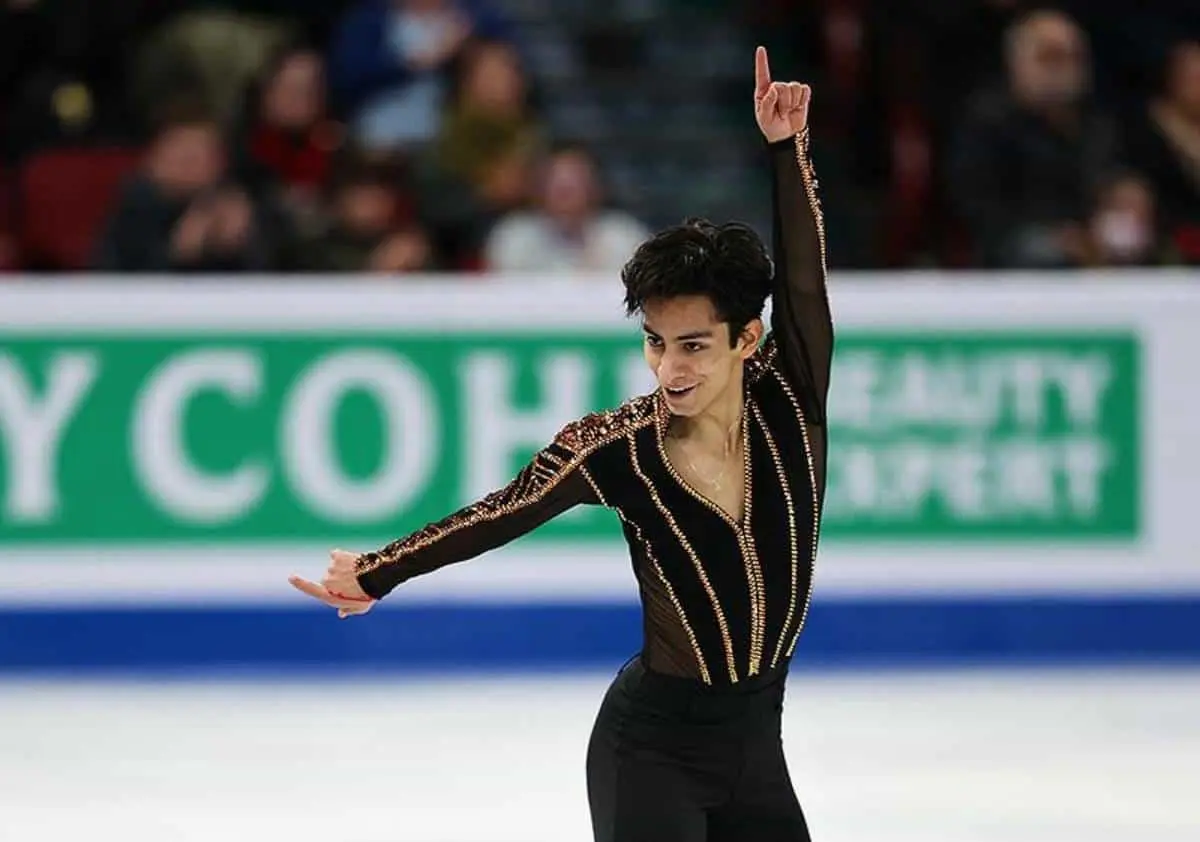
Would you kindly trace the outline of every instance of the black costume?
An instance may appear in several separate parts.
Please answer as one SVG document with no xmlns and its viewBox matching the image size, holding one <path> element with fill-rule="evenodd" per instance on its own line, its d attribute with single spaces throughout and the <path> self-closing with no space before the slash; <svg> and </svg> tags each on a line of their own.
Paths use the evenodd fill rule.
<svg viewBox="0 0 1200 842">
<path fill-rule="evenodd" d="M 359 582 L 369 595 L 380 598 L 405 580 L 501 546 L 578 504 L 604 505 L 621 520 L 643 604 L 644 645 L 639 656 L 620 673 L 603 703 L 588 752 L 588 784 L 596 839 L 611 842 L 719 840 L 808 840 L 808 831 L 788 778 L 779 735 L 786 669 L 807 614 L 825 479 L 826 450 L 825 413 L 833 339 L 825 281 L 824 230 L 806 132 L 768 147 L 773 172 L 775 281 L 770 336 L 744 366 L 745 506 L 740 523 L 688 485 L 668 461 L 664 440 L 670 415 L 659 391 L 567 425 L 508 486 L 448 517 L 359 560 Z"/>
</svg>

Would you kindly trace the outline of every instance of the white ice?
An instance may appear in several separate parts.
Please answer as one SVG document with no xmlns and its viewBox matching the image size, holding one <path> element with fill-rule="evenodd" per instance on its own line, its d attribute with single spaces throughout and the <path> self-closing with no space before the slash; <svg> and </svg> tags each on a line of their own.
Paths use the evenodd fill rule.
<svg viewBox="0 0 1200 842">
<path fill-rule="evenodd" d="M 235 683 L 0 682 L 0 840 L 4 842 L 524 842 L 584 842 L 590 838 L 582 773 L 585 743 L 608 676 L 557 678 L 291 682 Z M 784 729 L 789 763 L 816 842 L 1195 842 L 1200 839 L 1200 670 L 794 674 L 790 681 Z"/>
</svg>

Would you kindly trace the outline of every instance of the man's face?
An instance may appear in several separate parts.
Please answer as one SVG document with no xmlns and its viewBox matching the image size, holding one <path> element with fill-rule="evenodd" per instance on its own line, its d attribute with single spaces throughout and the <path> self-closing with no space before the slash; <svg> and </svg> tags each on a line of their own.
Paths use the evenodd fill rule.
<svg viewBox="0 0 1200 842">
<path fill-rule="evenodd" d="M 463 89 L 463 100 L 473 108 L 489 114 L 504 116 L 519 116 L 525 99 L 525 82 L 517 55 L 511 46 L 503 44 L 491 44 L 475 49 L 467 66 Z"/>
<path fill-rule="evenodd" d="M 1011 72 L 1015 86 L 1025 99 L 1039 105 L 1057 105 L 1074 103 L 1086 93 L 1090 82 L 1090 74 L 1086 45 L 1082 34 L 1070 19 L 1056 14 L 1047 14 L 1027 23 L 1012 58 Z"/>
<path fill-rule="evenodd" d="M 596 200 L 596 182 L 592 164 L 587 157 L 577 152 L 563 152 L 554 157 L 548 164 L 543 187 L 543 207 L 550 216 L 569 222 L 584 219 L 591 213 Z"/>
<path fill-rule="evenodd" d="M 216 184 L 224 174 L 225 160 L 222 140 L 217 127 L 207 124 L 172 127 L 159 137 L 152 150 L 150 160 L 151 175 L 160 188 L 171 195 L 186 196 L 195 194 Z"/>
<path fill-rule="evenodd" d="M 336 207 L 340 225 L 346 231 L 354 235 L 367 238 L 379 236 L 387 232 L 393 224 L 396 211 L 396 202 L 394 196 L 384 185 L 366 183 L 362 184 L 346 185 L 337 196 Z"/>
<path fill-rule="evenodd" d="M 647 302 L 644 311 L 644 355 L 662 390 L 671 414 L 687 417 L 698 415 L 706 410 L 731 387 L 745 359 L 754 353 L 763 329 L 761 321 L 755 320 L 731 347 L 728 323 L 720 321 L 710 299 L 704 295 L 678 297 Z"/>
<path fill-rule="evenodd" d="M 267 87 L 264 99 L 264 116 L 269 123 L 288 130 L 301 130 L 307 128 L 320 119 L 324 104 L 324 70 L 320 56 L 314 53 L 298 53 L 287 58 Z"/>
</svg>

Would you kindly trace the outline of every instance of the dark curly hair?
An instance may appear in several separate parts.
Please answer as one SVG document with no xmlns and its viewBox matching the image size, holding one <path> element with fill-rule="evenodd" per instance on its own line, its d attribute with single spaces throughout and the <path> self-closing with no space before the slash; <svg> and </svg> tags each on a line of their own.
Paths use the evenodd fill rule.
<svg viewBox="0 0 1200 842">
<path fill-rule="evenodd" d="M 770 294 L 774 268 L 766 246 L 756 232 L 745 224 L 733 222 L 718 225 L 702 218 L 689 218 L 682 224 L 665 229 L 640 245 L 621 272 L 625 293 L 624 302 L 628 316 L 643 311 L 648 301 L 688 295 L 702 295 L 710 298 L 719 319 L 729 325 L 731 346 L 751 320 L 761 317 L 766 300 Z"/>
</svg>

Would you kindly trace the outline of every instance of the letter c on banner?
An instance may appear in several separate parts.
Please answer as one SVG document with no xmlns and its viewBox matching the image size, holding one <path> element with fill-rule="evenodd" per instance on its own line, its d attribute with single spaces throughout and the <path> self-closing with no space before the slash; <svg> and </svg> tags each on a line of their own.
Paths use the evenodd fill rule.
<svg viewBox="0 0 1200 842">
<path fill-rule="evenodd" d="M 159 369 L 139 395 L 134 413 L 131 447 L 135 470 L 155 505 L 176 517 L 192 523 L 209 525 L 235 520 L 254 506 L 266 492 L 269 479 L 268 466 L 260 461 L 246 461 L 238 469 L 222 475 L 202 471 L 188 459 L 183 440 L 184 416 L 187 402 L 199 391 L 218 389 L 234 401 L 245 403 L 257 398 L 262 386 L 261 362 L 252 350 L 204 350 L 176 355 Z"/>
</svg>

